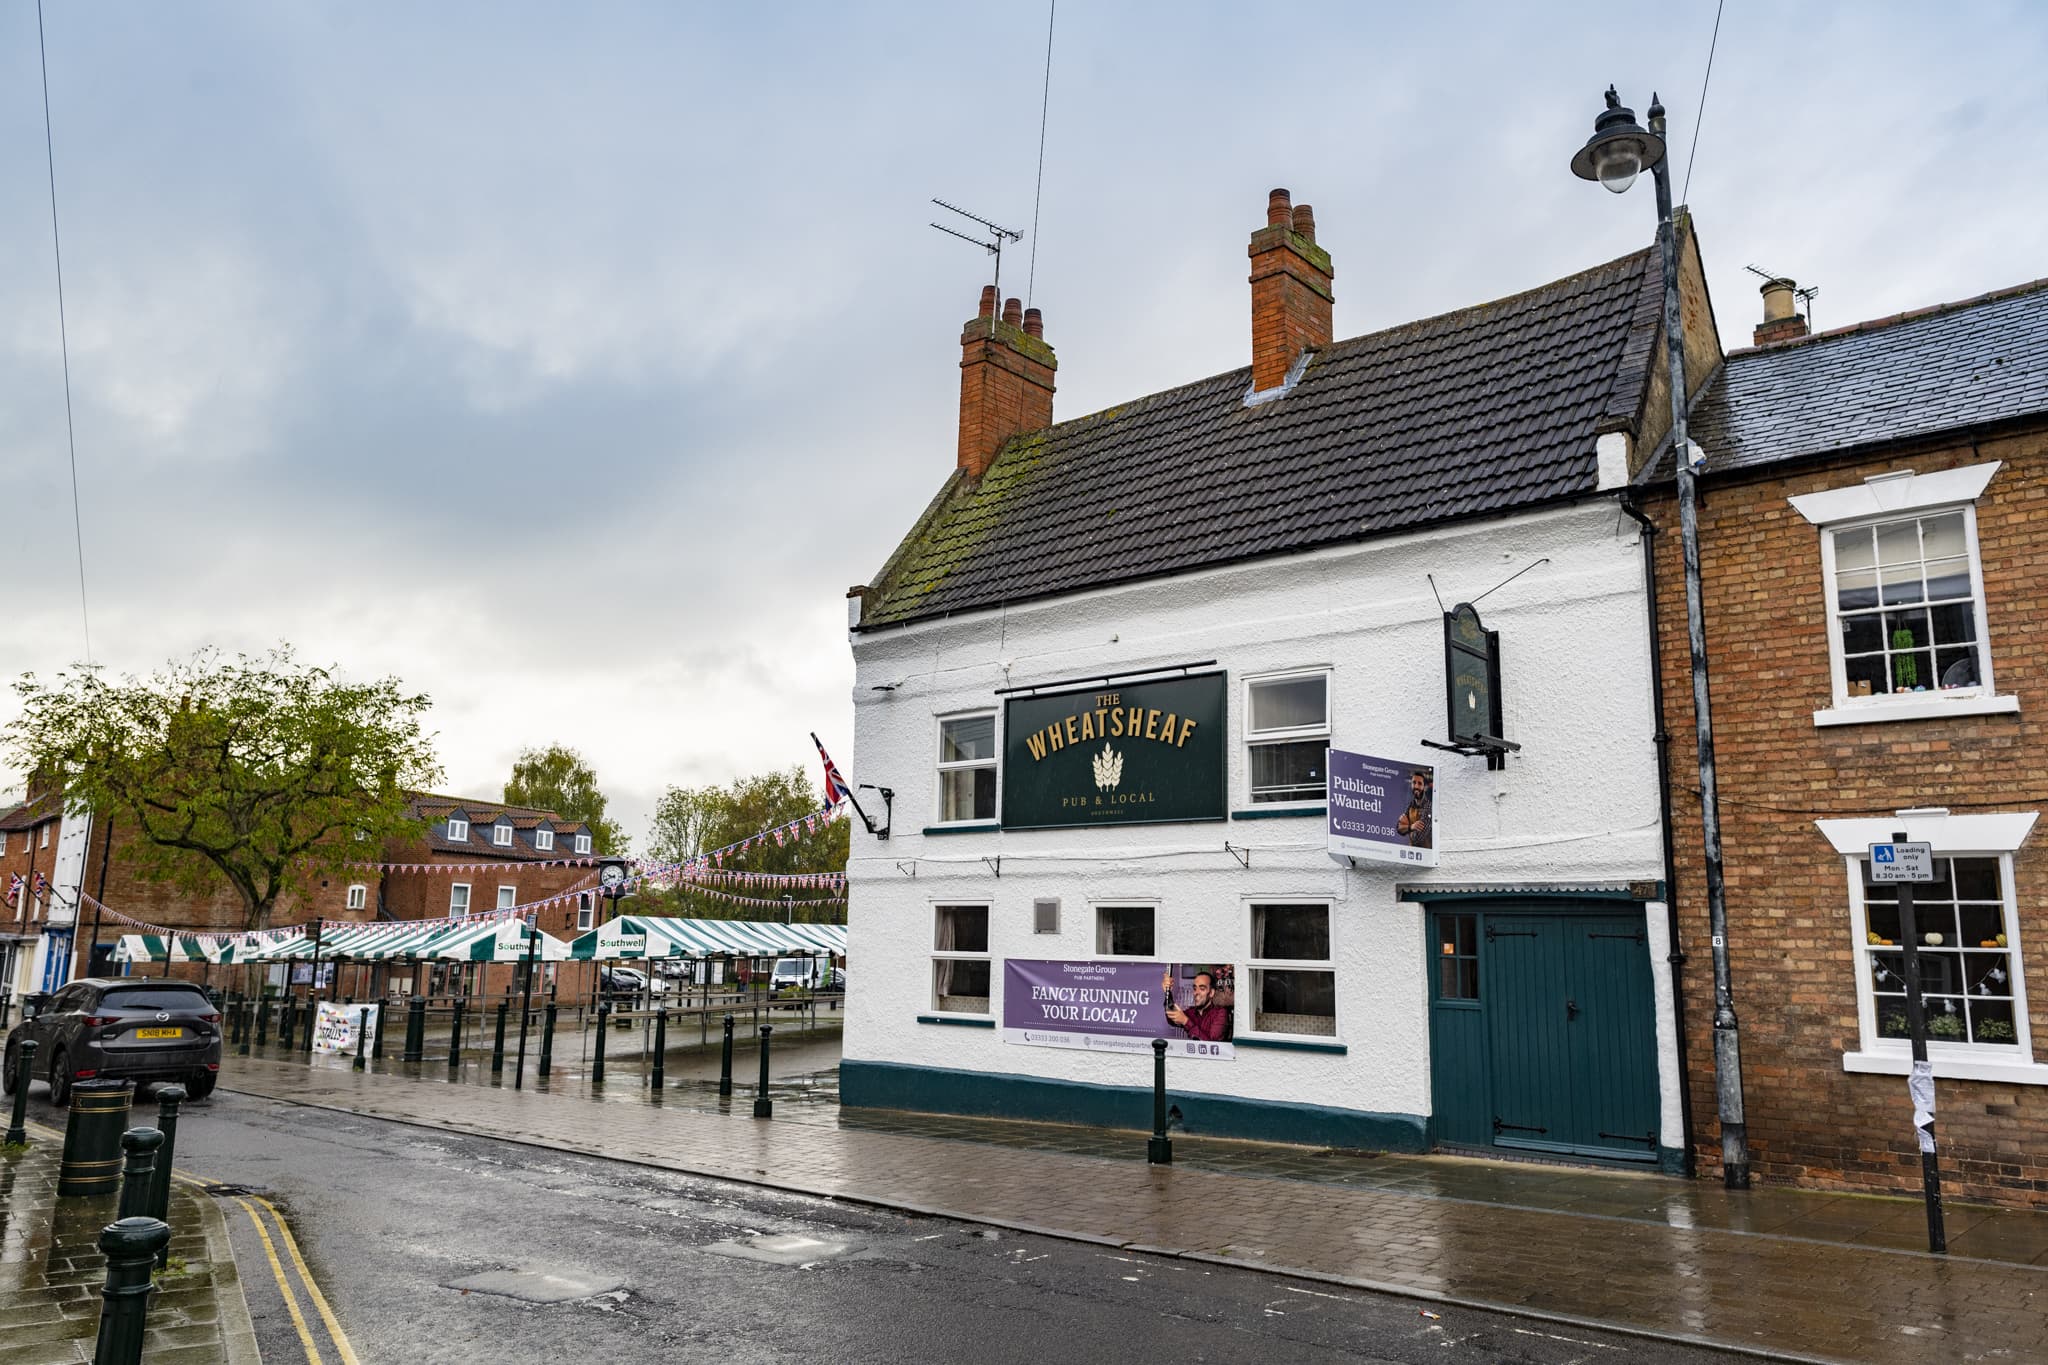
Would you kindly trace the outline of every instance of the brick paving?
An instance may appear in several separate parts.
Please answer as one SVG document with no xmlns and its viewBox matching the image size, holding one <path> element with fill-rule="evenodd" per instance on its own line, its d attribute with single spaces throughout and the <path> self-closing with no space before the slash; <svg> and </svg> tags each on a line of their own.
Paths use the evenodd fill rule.
<svg viewBox="0 0 2048 1365">
<path fill-rule="evenodd" d="M 279 1061 L 237 1058 L 231 1089 L 269 1098 L 780 1188 L 1186 1257 L 1249 1265 L 1353 1285 L 1775 1354 L 1874 1362 L 2048 1359 L 2048 1268 L 2030 1262 L 2048 1251 L 2041 1216 L 1957 1211 L 2002 1229 L 2008 1261 L 1905 1251 L 1918 1205 L 1771 1191 L 1737 1195 L 1652 1177 L 1436 1161 L 1477 1173 L 1447 1186 L 1416 1176 L 1431 1163 L 1389 1163 L 1396 1175 L 1379 1186 L 1295 1178 L 1275 1155 L 1264 1173 L 1180 1164 L 1167 1169 L 1071 1150 L 964 1140 L 974 1121 L 952 1132 L 887 1128 L 888 1116 L 752 1120 L 745 1086 L 729 1113 L 707 1112 L 689 1092 L 644 1103 L 589 1103 L 579 1084 L 540 1091 L 445 1083 L 445 1066 L 353 1073 L 343 1061 Z M 1192 1155 L 1213 1145 L 1181 1139 Z"/>
<path fill-rule="evenodd" d="M 58 1199 L 55 1192 L 63 1135 L 37 1125 L 25 1150 L 0 1152 L 0 1365 L 71 1365 L 92 1360 L 99 1319 L 105 1260 L 96 1247 L 100 1230 L 114 1219 L 118 1196 Z M 153 1365 L 252 1365 L 258 1357 L 224 1223 L 210 1200 L 183 1183 L 173 1185 L 169 1213 L 173 1233 L 170 1268 L 158 1273 L 149 1313 L 144 1357 Z"/>
</svg>

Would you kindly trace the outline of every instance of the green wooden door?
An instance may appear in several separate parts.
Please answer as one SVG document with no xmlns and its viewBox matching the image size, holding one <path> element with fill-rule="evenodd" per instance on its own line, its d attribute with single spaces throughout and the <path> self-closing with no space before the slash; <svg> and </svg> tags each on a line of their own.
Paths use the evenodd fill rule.
<svg viewBox="0 0 2048 1365">
<path fill-rule="evenodd" d="M 1430 914 L 1432 1077 L 1437 1139 L 1454 1145 L 1491 1145 L 1617 1159 L 1654 1160 L 1657 1149 L 1658 1094 L 1651 971 L 1641 913 L 1571 912 L 1570 902 L 1501 902 L 1436 905 Z"/>
</svg>

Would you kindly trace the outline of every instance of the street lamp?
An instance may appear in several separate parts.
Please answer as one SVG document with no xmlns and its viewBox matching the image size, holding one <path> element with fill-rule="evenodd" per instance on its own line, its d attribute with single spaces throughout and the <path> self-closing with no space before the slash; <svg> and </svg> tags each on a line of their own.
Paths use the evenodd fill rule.
<svg viewBox="0 0 2048 1365">
<path fill-rule="evenodd" d="M 782 894 L 781 899 L 785 907 L 785 924 L 793 923 L 793 908 L 794 898 L 791 893 L 786 892 Z"/>
<path fill-rule="evenodd" d="M 1664 322 L 1671 398 L 1671 438 L 1679 504 L 1704 851 L 1714 982 L 1714 1043 L 1717 1095 L 1725 1186 L 1745 1190 L 1750 1184 L 1737 1017 L 1734 1010 L 1728 950 L 1723 861 L 1704 626 L 1696 502 L 1696 471 L 1689 441 L 1678 257 L 1665 138 L 1665 111 L 1654 93 L 1645 130 L 1610 85 L 1590 138 L 1572 159 L 1571 170 L 1582 179 L 1595 180 L 1614 193 L 1626 192 L 1645 166 L 1653 172 L 1662 270 Z"/>
</svg>

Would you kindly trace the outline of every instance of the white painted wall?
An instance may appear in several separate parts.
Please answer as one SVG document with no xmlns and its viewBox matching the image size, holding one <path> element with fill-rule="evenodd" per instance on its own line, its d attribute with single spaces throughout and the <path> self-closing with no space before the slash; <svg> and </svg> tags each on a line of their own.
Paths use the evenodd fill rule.
<svg viewBox="0 0 2048 1365">
<path fill-rule="evenodd" d="M 854 636 L 856 732 L 851 779 L 895 788 L 893 837 L 880 843 L 855 824 L 849 869 L 851 938 L 846 1058 L 1117 1085 L 1148 1085 L 1150 1059 L 1004 1044 L 997 1032 L 918 1023 L 929 1012 L 934 904 L 989 901 L 996 1017 L 1000 1019 L 1002 958 L 1094 958 L 1094 902 L 1157 900 L 1159 959 L 1246 961 L 1251 899 L 1330 898 L 1342 1055 L 1242 1050 L 1234 1061 L 1180 1064 L 1216 1093 L 1402 1114 L 1430 1113 L 1424 907 L 1397 899 L 1400 884 L 1607 884 L 1662 876 L 1649 660 L 1638 528 L 1606 501 L 1238 566 Z M 1229 672 L 1230 808 L 1248 808 L 1242 678 L 1328 664 L 1336 747 L 1437 762 L 1440 868 L 1343 867 L 1326 856 L 1321 818 L 924 836 L 936 816 L 936 716 L 999 706 L 995 688 L 1211 659 Z M 1445 606 L 1477 597 L 1544 557 L 1548 559 L 1479 604 L 1487 626 L 1501 632 L 1507 737 L 1524 746 L 1503 772 L 1416 743 L 1445 737 L 1443 631 L 1431 575 Z M 1032 900 L 1061 900 L 1061 933 L 1033 934 Z M 1251 849 L 1248 870 L 1223 848 Z M 981 861 L 1001 855 L 1000 878 Z"/>
</svg>

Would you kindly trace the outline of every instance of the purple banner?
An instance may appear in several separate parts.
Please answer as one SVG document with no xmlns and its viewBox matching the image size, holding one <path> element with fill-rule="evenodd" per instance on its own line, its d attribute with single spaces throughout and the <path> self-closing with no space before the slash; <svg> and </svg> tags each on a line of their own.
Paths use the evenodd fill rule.
<svg viewBox="0 0 2048 1365">
<path fill-rule="evenodd" d="M 1328 853 L 1338 859 L 1360 858 L 1419 866 L 1437 866 L 1434 766 L 1376 757 L 1334 749 L 1328 750 Z"/>
<path fill-rule="evenodd" d="M 1225 1059 L 1234 1056 L 1234 967 L 1228 965 L 1182 964 L 1128 960 L 1060 961 L 1006 959 L 1004 964 L 1003 1033 L 1006 1041 L 1018 1044 L 1116 1052 L 1149 1053 L 1154 1039 L 1166 1039 L 1170 1055 Z"/>
</svg>

